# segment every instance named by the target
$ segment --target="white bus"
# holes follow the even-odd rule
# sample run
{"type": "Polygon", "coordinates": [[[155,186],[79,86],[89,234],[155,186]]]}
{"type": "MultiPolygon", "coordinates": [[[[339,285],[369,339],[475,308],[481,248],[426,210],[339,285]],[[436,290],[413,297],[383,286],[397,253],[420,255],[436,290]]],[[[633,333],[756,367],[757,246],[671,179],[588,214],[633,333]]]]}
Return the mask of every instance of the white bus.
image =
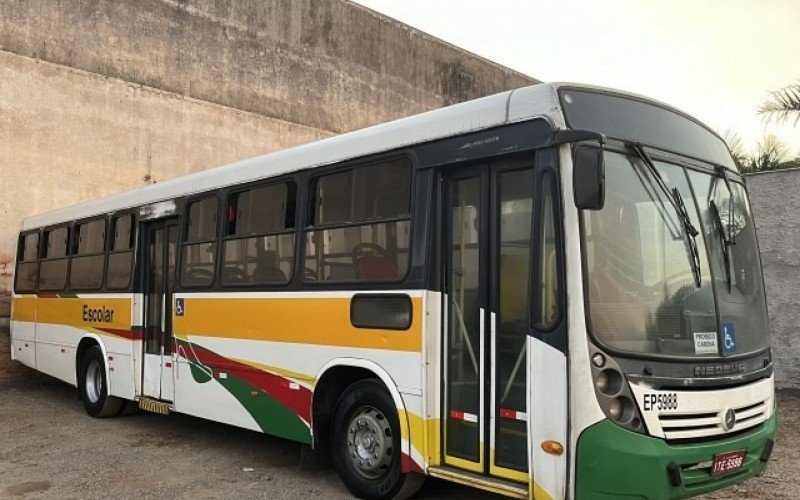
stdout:
{"type": "Polygon", "coordinates": [[[147,411],[184,413],[306,443],[327,454],[352,494],[369,500],[412,496],[426,474],[518,498],[680,498],[706,492],[761,474],[769,458],[777,423],[762,271],[746,189],[722,139],[698,121],[669,106],[634,95],[582,85],[542,83],[24,219],[20,229],[11,324],[13,359],[76,386],[87,411],[93,417],[114,417],[131,401],[147,411]]]}

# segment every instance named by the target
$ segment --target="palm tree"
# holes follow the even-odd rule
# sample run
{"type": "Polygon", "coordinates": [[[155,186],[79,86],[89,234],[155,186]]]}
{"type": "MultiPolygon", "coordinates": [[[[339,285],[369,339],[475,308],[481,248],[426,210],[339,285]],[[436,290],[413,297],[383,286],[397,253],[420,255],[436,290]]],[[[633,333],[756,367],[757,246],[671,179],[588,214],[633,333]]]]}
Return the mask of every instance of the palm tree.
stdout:
{"type": "Polygon", "coordinates": [[[734,161],[740,172],[744,170],[749,160],[749,156],[745,150],[741,137],[735,132],[729,129],[722,134],[722,138],[727,145],[734,161]]]}
{"type": "Polygon", "coordinates": [[[756,150],[744,163],[744,172],[754,172],[772,170],[782,168],[786,168],[787,158],[790,152],[787,146],[782,142],[773,134],[768,134],[762,141],[758,143],[756,150]]]}
{"type": "Polygon", "coordinates": [[[793,121],[793,125],[796,126],[800,123],[800,82],[786,86],[778,90],[771,92],[769,98],[759,107],[759,112],[767,121],[774,120],[779,123],[793,121]]]}

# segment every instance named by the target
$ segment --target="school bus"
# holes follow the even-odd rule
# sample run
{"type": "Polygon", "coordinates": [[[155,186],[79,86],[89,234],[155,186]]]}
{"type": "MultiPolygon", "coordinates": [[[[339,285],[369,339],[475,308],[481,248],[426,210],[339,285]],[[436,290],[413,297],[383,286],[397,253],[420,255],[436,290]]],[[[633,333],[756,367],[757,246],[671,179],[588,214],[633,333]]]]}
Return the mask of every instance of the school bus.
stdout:
{"type": "Polygon", "coordinates": [[[627,93],[584,85],[552,83],[522,88],[27,218],[20,227],[11,322],[13,359],[76,386],[88,415],[111,418],[131,404],[160,413],[179,412],[298,441],[330,455],[334,466],[353,495],[370,500],[413,496],[426,474],[517,498],[679,498],[706,492],[762,474],[772,450],[776,413],[763,278],[747,190],[722,139],[699,121],[665,104],[627,93]]]}

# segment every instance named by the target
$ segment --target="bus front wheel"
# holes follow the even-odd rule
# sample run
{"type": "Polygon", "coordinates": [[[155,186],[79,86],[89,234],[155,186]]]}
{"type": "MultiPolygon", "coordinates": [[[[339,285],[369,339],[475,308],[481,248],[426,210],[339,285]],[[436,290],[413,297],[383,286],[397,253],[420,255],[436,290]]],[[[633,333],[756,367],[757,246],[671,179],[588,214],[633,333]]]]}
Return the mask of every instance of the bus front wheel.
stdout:
{"type": "Polygon", "coordinates": [[[91,346],[81,358],[78,373],[78,388],[85,409],[90,416],[97,418],[103,418],[119,415],[123,405],[123,400],[108,394],[108,385],[106,377],[104,356],[99,346],[91,346]]]}
{"type": "Polygon", "coordinates": [[[399,420],[394,402],[385,387],[377,380],[370,379],[356,382],[346,389],[338,400],[332,426],[333,464],[345,484],[351,492],[360,498],[371,500],[400,499],[412,496],[421,486],[425,476],[414,473],[402,473],[400,463],[401,453],[399,420]]]}

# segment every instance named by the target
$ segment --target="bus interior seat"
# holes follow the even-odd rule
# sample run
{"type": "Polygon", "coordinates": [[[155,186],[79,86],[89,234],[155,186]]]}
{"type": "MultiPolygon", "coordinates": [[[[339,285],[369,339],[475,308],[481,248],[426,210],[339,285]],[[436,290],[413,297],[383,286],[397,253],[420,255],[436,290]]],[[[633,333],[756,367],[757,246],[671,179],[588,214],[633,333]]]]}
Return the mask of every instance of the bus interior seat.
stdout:
{"type": "Polygon", "coordinates": [[[358,278],[372,280],[396,280],[399,274],[396,266],[388,256],[386,250],[382,247],[378,245],[367,243],[363,243],[356,246],[353,250],[353,258],[358,278]]]}
{"type": "Polygon", "coordinates": [[[286,282],[286,276],[279,266],[278,257],[276,251],[265,251],[258,252],[256,265],[253,271],[252,277],[253,283],[282,283],[286,282]]]}

